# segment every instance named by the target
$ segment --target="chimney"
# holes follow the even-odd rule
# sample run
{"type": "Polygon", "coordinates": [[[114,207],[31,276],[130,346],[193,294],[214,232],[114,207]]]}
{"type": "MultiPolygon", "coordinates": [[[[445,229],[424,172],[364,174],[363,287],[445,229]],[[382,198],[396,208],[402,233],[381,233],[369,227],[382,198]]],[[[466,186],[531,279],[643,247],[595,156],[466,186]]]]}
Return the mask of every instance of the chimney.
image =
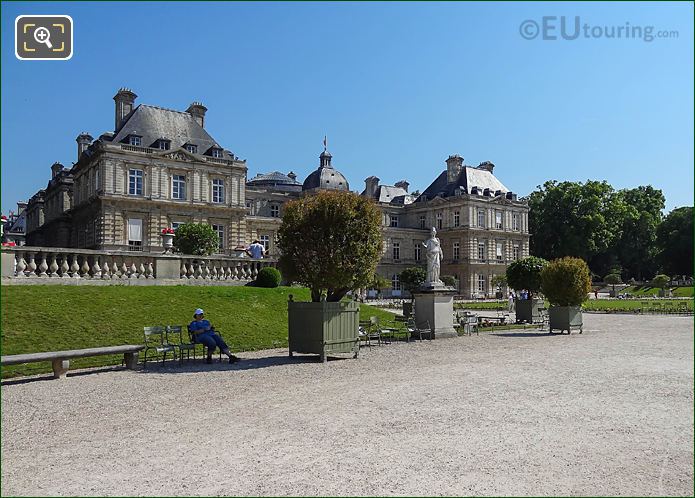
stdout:
{"type": "Polygon", "coordinates": [[[365,196],[372,198],[376,195],[376,193],[380,179],[375,176],[369,176],[365,181],[365,196]]]}
{"type": "Polygon", "coordinates": [[[480,163],[477,169],[488,171],[493,174],[493,170],[495,166],[495,165],[489,161],[485,161],[481,163],[480,163]]]}
{"type": "Polygon", "coordinates": [[[64,167],[61,163],[57,162],[56,162],[51,166],[52,174],[52,178],[55,178],[62,170],[63,172],[64,167]]]}
{"type": "Polygon", "coordinates": [[[447,167],[447,183],[452,183],[457,181],[463,167],[463,163],[464,159],[460,155],[456,154],[454,155],[450,155],[446,161],[447,167]]]}
{"type": "Polygon", "coordinates": [[[82,132],[76,139],[77,145],[77,161],[79,161],[82,154],[89,146],[93,140],[93,138],[90,134],[86,132],[82,132]]]}
{"type": "Polygon", "coordinates": [[[287,175],[291,180],[296,181],[297,175],[292,171],[290,171],[287,175]]]}
{"type": "Polygon", "coordinates": [[[121,88],[113,98],[115,102],[115,131],[118,131],[124,123],[129,114],[133,111],[135,102],[137,95],[128,88],[121,88]]]}
{"type": "Polygon", "coordinates": [[[186,112],[192,115],[193,117],[200,126],[204,128],[204,121],[207,108],[200,102],[196,101],[190,104],[186,112]]]}
{"type": "Polygon", "coordinates": [[[400,181],[395,183],[395,187],[398,187],[403,189],[407,192],[408,192],[409,184],[406,180],[402,180],[400,181]]]}

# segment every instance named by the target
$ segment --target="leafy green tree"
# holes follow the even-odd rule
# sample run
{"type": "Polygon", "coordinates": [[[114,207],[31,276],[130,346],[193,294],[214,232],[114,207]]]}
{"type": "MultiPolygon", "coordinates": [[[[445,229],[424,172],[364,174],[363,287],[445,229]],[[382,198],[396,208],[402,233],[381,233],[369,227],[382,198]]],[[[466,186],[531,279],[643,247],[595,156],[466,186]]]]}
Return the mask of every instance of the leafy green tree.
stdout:
{"type": "Polygon", "coordinates": [[[380,291],[391,287],[392,283],[389,279],[375,272],[373,278],[368,287],[380,291]]]}
{"type": "Polygon", "coordinates": [[[184,254],[203,256],[210,255],[219,249],[219,238],[217,234],[210,225],[206,224],[192,223],[186,223],[178,226],[176,230],[173,243],[177,251],[184,254]]]}
{"type": "Polygon", "coordinates": [[[534,256],[529,256],[513,262],[507,267],[506,274],[508,285],[515,290],[519,290],[526,289],[529,294],[529,299],[541,289],[541,281],[540,277],[542,269],[548,264],[547,260],[534,256]]]}
{"type": "Polygon", "coordinates": [[[651,281],[650,286],[658,288],[664,290],[668,287],[670,280],[670,276],[663,274],[656,275],[651,281]]]}
{"type": "Polygon", "coordinates": [[[373,201],[350,192],[334,191],[323,191],[287,203],[278,234],[278,245],[282,253],[279,262],[282,273],[287,279],[307,286],[311,291],[312,301],[318,302],[325,292],[327,302],[340,301],[348,291],[368,286],[373,280],[376,266],[381,256],[382,246],[381,225],[381,214],[373,201]]]}
{"type": "Polygon", "coordinates": [[[615,241],[615,256],[620,262],[628,277],[634,277],[640,280],[647,275],[654,274],[657,268],[656,256],[658,251],[657,242],[657,229],[663,218],[662,211],[665,206],[665,198],[662,191],[649,186],[640,186],[636,188],[622,190],[617,193],[620,200],[625,206],[624,215],[622,221],[621,236],[615,241]]]}
{"type": "Polygon", "coordinates": [[[421,267],[410,267],[402,271],[399,276],[403,289],[411,293],[419,288],[426,280],[426,270],[421,267]]]}
{"type": "Polygon", "coordinates": [[[615,285],[620,284],[622,283],[622,279],[620,274],[618,273],[613,273],[606,275],[604,278],[604,282],[609,285],[612,285],[613,295],[615,295],[615,285]]]}
{"type": "Polygon", "coordinates": [[[529,196],[529,213],[530,249],[532,253],[546,259],[551,259],[567,256],[576,256],[588,261],[596,256],[606,252],[620,235],[620,221],[624,207],[619,199],[614,196],[614,190],[606,181],[589,181],[585,183],[548,181],[529,196]]]}
{"type": "Polygon", "coordinates": [[[662,270],[672,275],[693,275],[693,207],[681,207],[670,212],[657,229],[657,244],[659,252],[657,258],[662,270]]]}
{"type": "Polygon", "coordinates": [[[506,274],[500,274],[496,275],[492,278],[491,283],[497,288],[501,290],[503,287],[507,285],[508,281],[506,274]]]}

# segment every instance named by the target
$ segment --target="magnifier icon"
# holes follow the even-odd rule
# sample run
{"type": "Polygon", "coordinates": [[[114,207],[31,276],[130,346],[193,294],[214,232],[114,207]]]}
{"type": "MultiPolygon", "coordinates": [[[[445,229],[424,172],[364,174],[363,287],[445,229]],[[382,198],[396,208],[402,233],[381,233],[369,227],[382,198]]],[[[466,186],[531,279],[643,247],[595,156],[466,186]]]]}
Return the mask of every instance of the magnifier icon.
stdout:
{"type": "Polygon", "coordinates": [[[44,43],[50,49],[52,49],[52,45],[50,41],[50,32],[47,28],[43,27],[38,27],[34,32],[34,38],[37,43],[44,43]]]}

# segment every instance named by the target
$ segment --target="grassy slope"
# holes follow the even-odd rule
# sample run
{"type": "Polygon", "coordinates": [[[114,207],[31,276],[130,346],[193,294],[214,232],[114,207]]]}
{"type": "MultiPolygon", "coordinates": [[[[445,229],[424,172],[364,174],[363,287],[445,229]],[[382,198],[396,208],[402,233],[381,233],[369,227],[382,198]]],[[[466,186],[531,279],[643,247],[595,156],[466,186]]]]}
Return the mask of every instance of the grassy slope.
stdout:
{"type": "MultiPolygon", "coordinates": [[[[627,300],[609,299],[588,300],[583,304],[582,309],[589,311],[634,311],[644,308],[643,300],[638,299],[627,300]]],[[[484,301],[482,302],[458,303],[454,304],[456,309],[487,310],[496,310],[503,311],[507,309],[507,301],[484,301]]],[[[645,300],[647,309],[672,308],[678,309],[679,306],[686,305],[691,312],[693,309],[693,300],[657,299],[659,300],[645,300]]],[[[544,306],[549,307],[549,303],[546,301],[544,306]]]]}
{"type": "MultiPolygon", "coordinates": [[[[296,300],[309,300],[307,289],[281,287],[277,288],[178,286],[169,287],[11,286],[3,286],[0,293],[2,300],[2,355],[72,349],[111,345],[143,343],[143,326],[160,325],[185,325],[191,322],[194,308],[202,307],[211,323],[217,328],[235,352],[287,346],[287,298],[292,293],[296,300]]],[[[2,367],[2,377],[23,374],[31,374],[50,371],[50,363],[33,363],[25,365],[2,367]]],[[[71,368],[119,364],[122,356],[97,357],[71,360],[71,368]]],[[[383,320],[394,317],[390,313],[364,305],[364,316],[377,315],[383,320]]]]}
{"type": "MultiPolygon", "coordinates": [[[[649,297],[658,295],[659,289],[655,287],[645,286],[631,286],[622,290],[623,293],[629,293],[634,296],[638,296],[649,297]]],[[[694,297],[694,289],[691,285],[690,287],[677,287],[672,289],[672,293],[673,297],[694,297]]]]}

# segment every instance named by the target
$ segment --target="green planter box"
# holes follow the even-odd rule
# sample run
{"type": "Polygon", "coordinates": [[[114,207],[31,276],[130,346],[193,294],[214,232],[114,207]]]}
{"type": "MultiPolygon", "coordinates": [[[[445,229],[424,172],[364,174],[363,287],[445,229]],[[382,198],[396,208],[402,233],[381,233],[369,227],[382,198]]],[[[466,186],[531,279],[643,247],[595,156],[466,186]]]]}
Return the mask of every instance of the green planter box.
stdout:
{"type": "Polygon", "coordinates": [[[359,305],[355,302],[299,302],[289,301],[288,305],[289,345],[289,355],[296,353],[318,354],[322,361],[326,362],[327,356],[342,353],[353,353],[356,359],[359,351],[359,305]]]}
{"type": "Polygon", "coordinates": [[[515,303],[516,323],[537,323],[541,321],[541,309],[544,308],[544,301],[541,299],[534,299],[520,300],[516,299],[515,303]]]}
{"type": "Polygon", "coordinates": [[[549,329],[551,333],[555,330],[566,331],[570,334],[572,328],[579,329],[580,333],[582,333],[583,325],[581,307],[561,307],[550,307],[548,311],[549,313],[549,329]]]}

